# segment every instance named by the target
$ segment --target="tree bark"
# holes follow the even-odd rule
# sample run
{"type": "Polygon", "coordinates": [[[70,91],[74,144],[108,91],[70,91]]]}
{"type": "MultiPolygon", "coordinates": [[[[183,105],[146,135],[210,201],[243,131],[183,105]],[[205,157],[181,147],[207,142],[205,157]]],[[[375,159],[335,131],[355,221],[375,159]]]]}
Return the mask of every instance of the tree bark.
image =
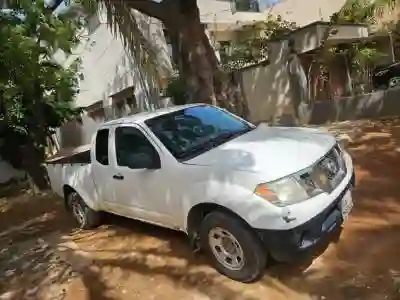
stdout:
{"type": "Polygon", "coordinates": [[[32,184],[31,188],[35,191],[42,191],[46,190],[50,187],[47,172],[42,164],[45,157],[45,149],[47,142],[47,133],[43,108],[41,100],[43,98],[43,94],[40,82],[36,80],[33,84],[32,106],[35,114],[32,118],[31,131],[31,135],[23,146],[20,147],[21,162],[23,169],[27,172],[32,184]]]}
{"type": "Polygon", "coordinates": [[[47,173],[42,163],[44,158],[44,154],[31,143],[26,143],[25,145],[20,147],[21,161],[23,169],[26,171],[34,186],[32,189],[42,191],[46,190],[50,187],[47,173]]]}
{"type": "Polygon", "coordinates": [[[204,26],[201,22],[199,11],[196,0],[164,0],[159,3],[147,0],[126,1],[130,7],[150,16],[161,20],[175,43],[172,51],[179,51],[172,54],[175,59],[178,67],[180,76],[187,87],[188,91],[188,97],[187,102],[191,103],[196,102],[201,102],[216,105],[220,105],[236,113],[248,110],[243,100],[238,81],[223,73],[219,66],[218,60],[206,34],[204,26]]]}
{"type": "Polygon", "coordinates": [[[179,2],[175,1],[170,3],[180,3],[173,10],[179,13],[175,20],[169,20],[164,21],[165,26],[172,36],[177,36],[178,47],[173,47],[180,52],[174,56],[179,58],[178,66],[181,77],[186,84],[189,97],[188,102],[201,102],[213,104],[217,104],[214,88],[214,75],[218,68],[217,61],[213,52],[209,52],[211,47],[204,31],[204,27],[200,21],[199,11],[195,0],[182,0],[179,2]],[[205,42],[207,41],[209,48],[205,42]]]}

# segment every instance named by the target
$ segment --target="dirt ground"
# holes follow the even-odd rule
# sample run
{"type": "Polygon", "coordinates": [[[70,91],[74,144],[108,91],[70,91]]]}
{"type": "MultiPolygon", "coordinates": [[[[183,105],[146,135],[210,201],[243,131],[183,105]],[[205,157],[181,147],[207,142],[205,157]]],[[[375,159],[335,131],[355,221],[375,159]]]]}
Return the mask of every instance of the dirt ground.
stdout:
{"type": "Polygon", "coordinates": [[[74,231],[72,222],[63,209],[61,202],[52,195],[33,196],[27,192],[21,194],[8,191],[6,195],[0,195],[0,300],[40,299],[97,300],[168,299],[203,300],[212,299],[231,300],[282,299],[385,300],[400,300],[400,123],[396,121],[347,123],[340,130],[358,130],[348,147],[356,165],[357,186],[354,192],[355,207],[338,240],[320,251],[324,253],[313,259],[302,260],[293,265],[275,264],[267,269],[264,277],[259,282],[252,284],[239,284],[220,275],[209,266],[205,257],[191,252],[183,234],[117,217],[108,217],[104,226],[92,231],[74,231]]]}

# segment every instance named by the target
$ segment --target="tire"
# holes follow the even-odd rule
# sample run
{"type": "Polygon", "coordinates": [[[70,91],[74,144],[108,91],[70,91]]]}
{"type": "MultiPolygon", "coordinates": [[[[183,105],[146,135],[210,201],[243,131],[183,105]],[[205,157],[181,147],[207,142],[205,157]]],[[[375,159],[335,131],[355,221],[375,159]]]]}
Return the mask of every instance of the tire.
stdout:
{"type": "Polygon", "coordinates": [[[202,222],[200,230],[200,240],[202,247],[212,260],[215,267],[220,273],[236,281],[247,283],[255,281],[262,277],[264,273],[267,261],[267,253],[263,247],[261,242],[252,230],[243,221],[236,217],[220,211],[215,211],[207,215],[202,222]],[[227,249],[236,254],[226,256],[224,249],[227,249]],[[223,242],[228,240],[228,245],[223,242]],[[237,257],[233,261],[231,257],[237,257]]]}
{"type": "Polygon", "coordinates": [[[100,224],[100,213],[95,211],[88,207],[77,192],[72,192],[67,195],[67,206],[69,211],[72,215],[78,224],[79,228],[84,229],[90,229],[96,227],[100,224]]]}

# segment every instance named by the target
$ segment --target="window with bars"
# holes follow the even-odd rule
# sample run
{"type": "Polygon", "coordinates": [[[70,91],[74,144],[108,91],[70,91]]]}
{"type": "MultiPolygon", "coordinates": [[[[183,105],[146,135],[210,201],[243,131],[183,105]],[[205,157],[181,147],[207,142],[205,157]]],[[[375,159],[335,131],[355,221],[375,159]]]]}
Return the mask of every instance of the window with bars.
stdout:
{"type": "Polygon", "coordinates": [[[260,8],[259,1],[257,0],[233,0],[233,5],[235,13],[236,12],[260,12],[260,8]]]}

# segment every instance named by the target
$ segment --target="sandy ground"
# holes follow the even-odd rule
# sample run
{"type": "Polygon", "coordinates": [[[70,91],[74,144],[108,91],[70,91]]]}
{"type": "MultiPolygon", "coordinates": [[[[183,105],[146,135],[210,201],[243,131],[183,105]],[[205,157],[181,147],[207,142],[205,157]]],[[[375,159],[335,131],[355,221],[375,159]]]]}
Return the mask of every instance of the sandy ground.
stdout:
{"type": "Polygon", "coordinates": [[[336,128],[341,133],[348,131],[357,132],[350,137],[352,141],[348,146],[356,165],[357,187],[354,192],[355,207],[338,240],[321,249],[313,259],[303,260],[291,265],[275,264],[268,268],[262,280],[253,284],[239,284],[220,275],[209,266],[205,257],[191,252],[184,235],[171,231],[118,217],[108,217],[104,225],[93,231],[74,231],[73,223],[64,211],[59,199],[51,195],[34,196],[26,192],[0,195],[0,299],[58,299],[81,300],[183,299],[198,300],[216,299],[227,300],[283,299],[384,300],[400,300],[400,121],[346,123],[336,128]]]}

